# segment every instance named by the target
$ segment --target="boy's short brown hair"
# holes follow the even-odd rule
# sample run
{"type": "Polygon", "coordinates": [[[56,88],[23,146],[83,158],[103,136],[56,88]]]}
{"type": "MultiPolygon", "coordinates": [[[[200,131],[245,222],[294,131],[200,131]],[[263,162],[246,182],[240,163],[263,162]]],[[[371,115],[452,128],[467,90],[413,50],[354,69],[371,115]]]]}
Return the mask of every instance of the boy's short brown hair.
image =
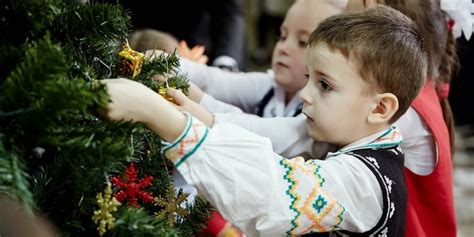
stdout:
{"type": "Polygon", "coordinates": [[[399,109],[389,121],[394,122],[405,113],[425,82],[426,72],[426,54],[423,47],[423,41],[414,23],[407,17],[398,11],[384,6],[378,7],[356,13],[347,13],[334,16],[323,21],[311,35],[309,41],[309,46],[313,47],[323,42],[332,50],[338,50],[347,58],[354,58],[359,68],[362,77],[370,83],[375,91],[382,93],[393,93],[399,100],[399,109]]]}

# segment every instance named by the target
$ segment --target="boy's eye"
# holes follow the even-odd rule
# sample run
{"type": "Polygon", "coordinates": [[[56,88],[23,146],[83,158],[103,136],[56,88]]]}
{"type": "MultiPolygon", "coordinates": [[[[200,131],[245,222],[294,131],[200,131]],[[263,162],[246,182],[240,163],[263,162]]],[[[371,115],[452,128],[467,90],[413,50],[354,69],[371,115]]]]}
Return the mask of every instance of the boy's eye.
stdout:
{"type": "Polygon", "coordinates": [[[331,86],[329,84],[322,80],[319,81],[320,86],[323,91],[327,92],[332,90],[331,86]]]}
{"type": "Polygon", "coordinates": [[[299,46],[303,48],[306,48],[308,44],[308,42],[306,41],[299,40],[301,41],[298,41],[299,46]]]}
{"type": "Polygon", "coordinates": [[[282,35],[279,36],[279,41],[284,41],[286,38],[286,36],[282,35]]]}

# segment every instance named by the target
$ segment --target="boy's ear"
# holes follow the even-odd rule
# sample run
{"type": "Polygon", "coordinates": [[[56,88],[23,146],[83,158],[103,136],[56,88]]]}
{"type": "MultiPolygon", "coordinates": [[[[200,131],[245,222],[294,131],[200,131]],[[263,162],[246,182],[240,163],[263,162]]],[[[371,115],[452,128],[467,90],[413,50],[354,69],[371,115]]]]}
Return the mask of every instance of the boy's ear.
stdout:
{"type": "Polygon", "coordinates": [[[387,122],[391,119],[398,109],[399,106],[397,97],[394,94],[390,93],[382,93],[384,94],[380,94],[376,95],[375,99],[375,103],[368,117],[368,122],[372,124],[385,123],[389,123],[387,122]]]}

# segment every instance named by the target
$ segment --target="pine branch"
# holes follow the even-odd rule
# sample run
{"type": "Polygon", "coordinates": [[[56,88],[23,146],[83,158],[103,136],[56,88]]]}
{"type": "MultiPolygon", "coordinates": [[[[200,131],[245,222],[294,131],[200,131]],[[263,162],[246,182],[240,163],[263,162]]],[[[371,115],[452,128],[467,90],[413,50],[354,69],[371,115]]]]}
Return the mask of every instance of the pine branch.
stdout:
{"type": "MultiPolygon", "coordinates": [[[[119,5],[91,4],[79,5],[70,0],[0,0],[0,35],[9,35],[0,39],[0,131],[5,137],[0,153],[0,189],[17,198],[31,208],[36,204],[58,227],[64,236],[86,236],[97,235],[96,226],[90,219],[96,206],[95,194],[103,190],[107,177],[119,174],[130,161],[136,162],[142,173],[156,177],[150,190],[155,195],[163,195],[170,184],[169,162],[160,156],[160,138],[142,125],[125,122],[110,123],[95,115],[97,108],[106,106],[109,102],[109,97],[104,87],[95,78],[108,78],[109,70],[93,58],[97,57],[108,65],[116,65],[118,58],[115,48],[126,38],[129,19],[119,5]]],[[[205,205],[193,206],[193,218],[186,219],[174,228],[154,218],[152,213],[158,210],[154,205],[144,205],[145,209],[124,208],[119,212],[118,227],[109,234],[117,236],[189,236],[202,221],[207,209],[205,205]]],[[[177,73],[179,61],[175,54],[145,61],[141,73],[136,79],[156,90],[161,85],[150,78],[156,74],[168,76],[170,86],[186,91],[188,86],[186,78],[177,73]]]]}
{"type": "Polygon", "coordinates": [[[15,46],[19,46],[25,43],[27,39],[31,40],[35,40],[43,37],[45,29],[49,28],[56,15],[55,12],[61,3],[63,1],[57,0],[24,0],[20,1],[12,0],[0,0],[0,17],[1,15],[0,26],[0,44],[7,43],[15,46]]]}
{"type": "Polygon", "coordinates": [[[167,225],[166,221],[159,220],[148,214],[143,209],[131,208],[121,209],[117,215],[117,219],[115,228],[111,234],[111,236],[155,236],[159,237],[164,236],[186,236],[184,235],[179,235],[176,229],[172,228],[167,225]]]}
{"type": "Polygon", "coordinates": [[[26,108],[35,107],[31,103],[33,102],[27,99],[29,94],[34,93],[34,89],[36,85],[40,84],[49,79],[62,78],[67,71],[67,67],[64,55],[58,45],[52,43],[49,36],[46,36],[45,38],[37,42],[33,42],[29,44],[23,60],[10,74],[0,89],[2,96],[0,99],[0,111],[6,112],[19,108],[17,107],[26,108]]]}
{"type": "Polygon", "coordinates": [[[99,58],[108,65],[114,65],[116,62],[116,53],[121,43],[127,38],[130,18],[124,12],[120,5],[115,5],[99,3],[93,3],[91,4],[79,4],[63,8],[60,13],[56,18],[51,28],[52,34],[56,40],[64,45],[64,49],[70,57],[68,61],[76,63],[79,68],[88,74],[91,78],[107,78],[109,71],[99,63],[94,61],[95,57],[99,58]]]}
{"type": "Polygon", "coordinates": [[[190,236],[195,235],[207,226],[204,224],[209,220],[212,208],[210,204],[204,199],[196,195],[193,205],[189,206],[190,210],[190,214],[181,225],[183,233],[184,232],[188,234],[185,236],[190,236]]]}
{"type": "Polygon", "coordinates": [[[28,175],[25,171],[24,166],[25,166],[21,158],[19,158],[17,154],[10,152],[6,151],[3,142],[3,134],[0,134],[0,192],[9,196],[16,200],[18,199],[28,213],[32,214],[35,204],[33,200],[33,196],[29,189],[28,175]]]}
{"type": "Polygon", "coordinates": [[[3,82],[11,71],[16,67],[18,63],[24,55],[25,49],[21,46],[17,47],[11,44],[7,44],[7,43],[4,44],[0,43],[0,65],[3,65],[0,69],[0,83],[4,83],[3,82]]]}
{"type": "Polygon", "coordinates": [[[152,80],[152,77],[157,74],[162,76],[167,77],[169,86],[182,90],[184,94],[188,94],[189,83],[185,76],[178,73],[179,65],[179,59],[175,53],[172,53],[167,56],[163,54],[157,55],[152,56],[154,57],[146,58],[142,68],[142,72],[134,79],[144,84],[152,89],[152,90],[157,91],[160,86],[164,86],[164,82],[159,82],[155,80],[152,80]]]}

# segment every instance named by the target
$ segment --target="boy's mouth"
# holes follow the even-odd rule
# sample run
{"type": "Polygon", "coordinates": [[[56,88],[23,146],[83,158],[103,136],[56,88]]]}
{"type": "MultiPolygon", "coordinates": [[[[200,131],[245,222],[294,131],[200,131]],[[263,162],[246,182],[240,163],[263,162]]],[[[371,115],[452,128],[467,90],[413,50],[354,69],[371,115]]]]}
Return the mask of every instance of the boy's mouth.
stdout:
{"type": "Polygon", "coordinates": [[[311,117],[306,114],[308,113],[303,112],[303,113],[306,117],[306,121],[309,122],[314,122],[314,121],[311,117]]]}
{"type": "Polygon", "coordinates": [[[283,67],[288,68],[288,65],[284,63],[280,62],[277,62],[276,65],[278,67],[283,67]]]}

